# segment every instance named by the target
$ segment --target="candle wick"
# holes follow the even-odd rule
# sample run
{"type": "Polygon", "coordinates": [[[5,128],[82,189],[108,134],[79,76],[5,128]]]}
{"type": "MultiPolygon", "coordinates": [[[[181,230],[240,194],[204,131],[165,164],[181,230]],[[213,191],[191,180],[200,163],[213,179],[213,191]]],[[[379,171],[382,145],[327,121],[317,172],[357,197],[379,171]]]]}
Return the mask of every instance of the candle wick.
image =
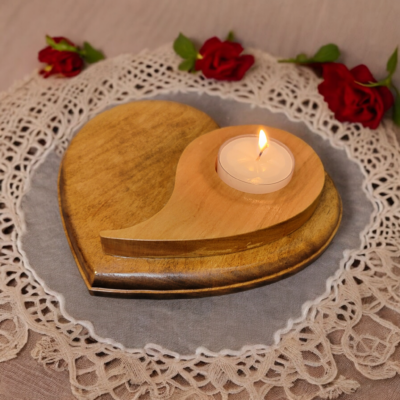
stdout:
{"type": "Polygon", "coordinates": [[[270,146],[269,145],[268,143],[260,152],[257,158],[256,157],[256,161],[260,161],[259,160],[263,153],[265,149],[266,149],[270,146]]]}

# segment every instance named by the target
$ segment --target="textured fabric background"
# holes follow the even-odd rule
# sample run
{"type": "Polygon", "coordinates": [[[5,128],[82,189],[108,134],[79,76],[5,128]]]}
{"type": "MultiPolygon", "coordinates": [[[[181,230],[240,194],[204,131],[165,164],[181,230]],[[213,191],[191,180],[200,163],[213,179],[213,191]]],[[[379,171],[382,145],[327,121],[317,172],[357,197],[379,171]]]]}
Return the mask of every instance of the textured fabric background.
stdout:
{"type": "MultiPolygon", "coordinates": [[[[12,82],[21,78],[39,66],[36,53],[45,45],[44,35],[64,35],[79,43],[87,40],[104,50],[105,54],[110,57],[125,53],[137,53],[145,48],[153,49],[175,39],[180,31],[199,42],[215,35],[223,38],[232,28],[245,46],[258,48],[277,56],[289,57],[301,52],[314,53],[319,46],[331,42],[338,44],[343,53],[342,59],[350,67],[364,62],[378,78],[385,76],[386,60],[399,43],[400,27],[398,20],[400,13],[400,1],[394,0],[227,0],[75,0],[0,0],[0,60],[1,65],[0,90],[6,90],[12,82]]],[[[396,72],[396,81],[400,84],[400,73],[396,72]]]]}
{"type": "Polygon", "coordinates": [[[77,319],[89,320],[94,324],[96,333],[104,337],[110,337],[129,347],[142,347],[149,343],[154,343],[183,354],[192,353],[201,345],[216,352],[225,348],[236,350],[247,344],[272,344],[274,331],[285,327],[287,319],[300,317],[303,302],[314,300],[325,291],[326,280],[337,270],[344,250],[359,247],[359,234],[368,222],[372,207],[361,189],[362,175],[357,165],[347,159],[344,151],[333,149],[330,144],[309,131],[304,124],[289,122],[285,116],[232,101],[223,100],[206,95],[181,95],[163,96],[192,105],[211,115],[220,126],[248,124],[261,124],[279,127],[294,133],[312,145],[321,158],[326,169],[333,179],[342,197],[344,211],[342,224],[337,235],[325,253],[309,267],[293,276],[271,285],[237,294],[199,299],[175,300],[152,300],[116,299],[90,296],[81,278],[69,248],[60,219],[57,198],[57,177],[60,160],[55,154],[51,155],[34,175],[30,192],[24,198],[22,207],[26,217],[27,233],[23,238],[23,246],[33,267],[51,288],[63,294],[66,299],[66,310],[77,319]]]}

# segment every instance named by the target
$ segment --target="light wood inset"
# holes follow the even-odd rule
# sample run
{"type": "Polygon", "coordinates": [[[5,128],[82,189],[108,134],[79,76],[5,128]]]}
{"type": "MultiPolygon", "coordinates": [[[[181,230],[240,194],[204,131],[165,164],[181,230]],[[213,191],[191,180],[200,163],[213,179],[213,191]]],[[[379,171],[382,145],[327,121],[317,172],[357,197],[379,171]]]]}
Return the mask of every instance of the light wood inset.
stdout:
{"type": "Polygon", "coordinates": [[[275,128],[256,125],[230,127],[219,129],[197,138],[185,149],[178,163],[173,194],[164,208],[151,218],[134,226],[125,229],[100,232],[104,252],[108,254],[129,257],[194,257],[218,255],[251,249],[279,239],[298,229],[309,219],[316,208],[324,185],[325,173],[320,159],[310,146],[297,137],[289,133],[275,128]],[[221,180],[215,170],[215,162],[220,146],[228,139],[243,134],[258,134],[261,127],[269,137],[275,138],[291,149],[295,159],[295,168],[292,180],[286,187],[276,192],[265,194],[249,194],[231,188],[221,180]]]}

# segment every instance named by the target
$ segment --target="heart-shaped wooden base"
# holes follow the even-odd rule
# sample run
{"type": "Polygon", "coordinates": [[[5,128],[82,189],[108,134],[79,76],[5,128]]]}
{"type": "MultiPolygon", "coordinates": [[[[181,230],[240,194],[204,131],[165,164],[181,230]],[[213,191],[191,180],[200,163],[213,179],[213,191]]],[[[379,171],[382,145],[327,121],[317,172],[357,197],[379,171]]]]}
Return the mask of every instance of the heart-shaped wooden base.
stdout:
{"type": "MultiPolygon", "coordinates": [[[[321,163],[317,179],[304,193],[313,193],[304,205],[304,194],[296,200],[296,194],[292,192],[294,213],[289,219],[308,209],[310,211],[298,226],[266,244],[262,243],[244,250],[210,256],[206,254],[193,254],[172,258],[163,257],[153,258],[126,258],[107,255],[101,249],[100,231],[128,229],[133,226],[139,227],[162,210],[172,197],[178,163],[187,146],[200,136],[217,128],[215,122],[202,112],[182,104],[159,101],[141,101],[120,106],[99,115],[86,124],[73,140],[64,157],[59,176],[59,202],[65,230],[74,255],[84,280],[91,294],[132,297],[172,298],[216,295],[247,289],[280,279],[301,269],[320,255],[332,239],[339,225],[341,216],[341,203],[340,198],[330,178],[324,174],[321,163]]],[[[228,187],[230,196],[240,193],[228,187]]],[[[263,195],[267,204],[272,194],[263,195]]],[[[252,195],[253,204],[257,204],[257,195],[252,195]]],[[[287,218],[280,219],[275,225],[285,222],[287,218]]],[[[217,185],[222,185],[214,171],[217,185]]],[[[272,135],[281,133],[273,130],[272,135]]]]}

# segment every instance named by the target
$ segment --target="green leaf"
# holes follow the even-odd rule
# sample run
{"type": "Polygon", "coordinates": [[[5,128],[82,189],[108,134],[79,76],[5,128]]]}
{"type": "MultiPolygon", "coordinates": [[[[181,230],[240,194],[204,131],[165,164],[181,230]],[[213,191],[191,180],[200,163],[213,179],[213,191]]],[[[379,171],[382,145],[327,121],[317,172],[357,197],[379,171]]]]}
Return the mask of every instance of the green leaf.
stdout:
{"type": "Polygon", "coordinates": [[[396,48],[392,55],[390,57],[387,63],[386,70],[391,74],[389,75],[393,75],[397,67],[398,57],[398,49],[396,48]]]}
{"type": "Polygon", "coordinates": [[[69,44],[67,41],[63,40],[62,40],[58,43],[55,42],[53,38],[47,35],[46,36],[46,41],[49,46],[56,50],[61,51],[65,51],[74,52],[78,53],[78,48],[69,44]]]}
{"type": "Polygon", "coordinates": [[[186,37],[181,33],[180,33],[178,37],[174,42],[173,47],[175,52],[180,56],[185,59],[189,59],[196,58],[197,56],[197,51],[193,43],[186,37]]]}
{"type": "Polygon", "coordinates": [[[340,55],[340,52],[338,46],[334,44],[328,44],[323,46],[317,51],[317,53],[308,61],[310,62],[323,63],[328,62],[332,62],[338,59],[340,55]]]}
{"type": "Polygon", "coordinates": [[[233,31],[229,31],[229,32],[225,40],[226,41],[233,42],[235,39],[234,33],[233,31]]]}
{"type": "Polygon", "coordinates": [[[190,71],[194,70],[196,59],[194,58],[184,60],[179,66],[178,69],[182,71],[190,71]]]}
{"type": "Polygon", "coordinates": [[[79,52],[86,62],[90,64],[93,63],[97,62],[105,58],[103,53],[101,51],[97,50],[91,46],[88,42],[84,42],[83,49],[79,52]]]}

